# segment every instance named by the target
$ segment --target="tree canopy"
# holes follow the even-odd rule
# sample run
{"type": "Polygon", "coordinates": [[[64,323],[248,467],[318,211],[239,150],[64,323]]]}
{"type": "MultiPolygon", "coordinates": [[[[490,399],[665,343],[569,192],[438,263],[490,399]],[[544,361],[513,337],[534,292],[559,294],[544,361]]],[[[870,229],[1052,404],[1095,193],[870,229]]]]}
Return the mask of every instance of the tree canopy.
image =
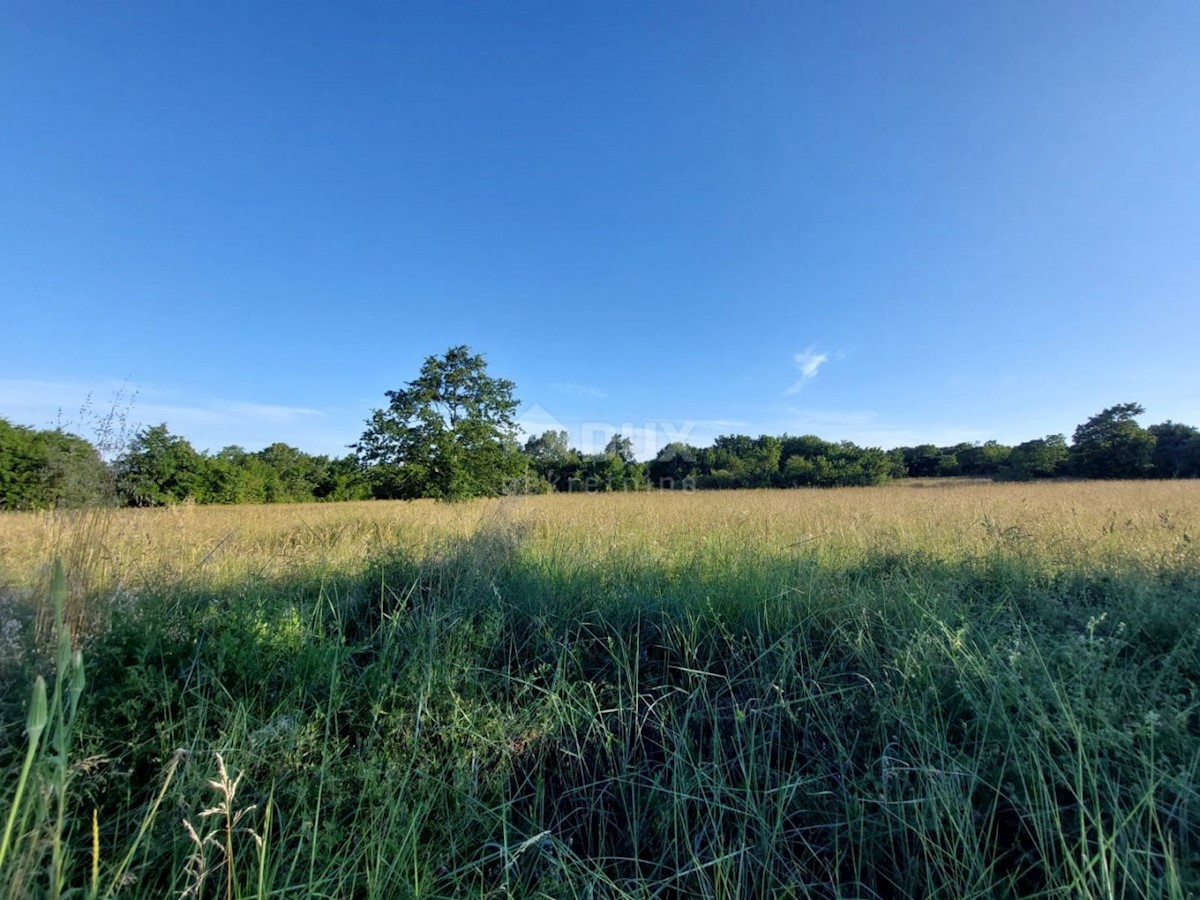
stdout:
{"type": "Polygon", "coordinates": [[[1124,403],[1106,409],[1092,417],[1075,429],[1070,457],[1075,474],[1091,478],[1107,479],[1144,477],[1150,473],[1153,463],[1155,435],[1137,424],[1136,417],[1144,413],[1144,408],[1138,403],[1124,403]]]}
{"type": "Polygon", "coordinates": [[[1013,448],[1008,458],[1007,465],[1001,468],[999,475],[1006,480],[1027,480],[1052,477],[1064,473],[1068,463],[1070,453],[1064,434],[1056,434],[1024,442],[1013,448]]]}
{"type": "Polygon", "coordinates": [[[138,432],[128,450],[119,461],[117,469],[119,488],[133,506],[156,506],[202,496],[208,492],[207,473],[203,458],[186,439],[169,433],[168,426],[164,423],[138,432]]]}
{"type": "Polygon", "coordinates": [[[355,447],[359,460],[366,469],[378,496],[402,498],[431,497],[448,500],[502,494],[507,483],[520,477],[524,466],[518,452],[513,381],[489,376],[485,359],[464,346],[452,347],[442,356],[428,356],[417,377],[400,390],[387,391],[388,406],[374,411],[361,438],[355,447]]]}
{"type": "Polygon", "coordinates": [[[55,507],[78,507],[111,501],[113,491],[109,473],[96,449],[86,439],[59,429],[41,430],[12,424],[0,417],[0,509],[35,509],[55,507]]]}
{"type": "Polygon", "coordinates": [[[1194,427],[1168,421],[1161,424],[1150,426],[1147,430],[1156,439],[1152,457],[1152,471],[1156,478],[1191,478],[1200,477],[1200,430],[1194,427]]]}

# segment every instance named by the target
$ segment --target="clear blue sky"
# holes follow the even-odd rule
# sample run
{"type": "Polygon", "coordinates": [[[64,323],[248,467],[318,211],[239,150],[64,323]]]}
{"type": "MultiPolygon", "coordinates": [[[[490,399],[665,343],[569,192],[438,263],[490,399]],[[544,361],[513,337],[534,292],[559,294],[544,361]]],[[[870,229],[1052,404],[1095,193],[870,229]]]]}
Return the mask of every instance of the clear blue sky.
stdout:
{"type": "Polygon", "coordinates": [[[0,12],[0,417],[45,427],[62,407],[69,422],[88,391],[102,408],[123,381],[137,391],[133,420],[167,424],[203,450],[284,440],[312,452],[343,452],[385,392],[414,378],[423,358],[463,342],[486,354],[494,374],[514,379],[531,428],[559,421],[585,446],[607,428],[708,443],[716,433],[805,433],[881,446],[994,438],[1011,442],[1063,431],[1115,402],[1142,401],[1145,425],[1171,418],[1200,426],[1200,4],[1193,2],[558,3],[5,3],[0,12]]]}

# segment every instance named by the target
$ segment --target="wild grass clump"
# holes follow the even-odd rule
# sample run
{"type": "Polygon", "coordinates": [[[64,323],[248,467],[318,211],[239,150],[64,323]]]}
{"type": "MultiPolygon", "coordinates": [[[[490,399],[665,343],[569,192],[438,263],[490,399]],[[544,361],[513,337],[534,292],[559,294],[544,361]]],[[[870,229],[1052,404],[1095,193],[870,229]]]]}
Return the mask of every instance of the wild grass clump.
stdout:
{"type": "MultiPolygon", "coordinates": [[[[340,534],[377,535],[354,550],[328,539],[307,563],[268,563],[281,538],[258,526],[257,555],[142,583],[135,597],[114,604],[103,631],[81,637],[56,613],[54,669],[42,683],[28,661],[8,671],[25,693],[4,707],[1,882],[12,896],[341,897],[1180,897],[1200,895],[1200,572],[1191,541],[1200,505],[1186,490],[1171,496],[1170,529],[1132,493],[1072,498],[1052,486],[1016,506],[1007,484],[994,490],[788,492],[729,497],[551,498],[528,505],[383,506],[394,530],[342,523],[340,534]]],[[[312,520],[293,535],[332,534],[312,520]]]]}

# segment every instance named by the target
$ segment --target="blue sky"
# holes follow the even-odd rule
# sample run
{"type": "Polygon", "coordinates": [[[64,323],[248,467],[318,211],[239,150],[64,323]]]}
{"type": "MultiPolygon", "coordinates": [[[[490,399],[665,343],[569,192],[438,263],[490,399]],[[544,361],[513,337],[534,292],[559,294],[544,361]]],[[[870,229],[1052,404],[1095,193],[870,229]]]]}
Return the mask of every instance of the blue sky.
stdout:
{"type": "Polygon", "coordinates": [[[311,452],[342,453],[385,392],[414,378],[424,357],[464,343],[487,355],[492,373],[514,379],[529,427],[561,423],[585,449],[616,427],[637,437],[642,455],[673,436],[704,444],[720,433],[810,433],[878,446],[995,438],[1011,442],[1063,431],[1115,402],[1143,402],[1143,425],[1170,419],[1200,426],[1200,3],[1019,3],[236,3],[6,4],[0,7],[0,415],[27,425],[74,419],[85,395],[102,408],[125,383],[134,422],[167,424],[203,450],[284,440],[311,452]]]}

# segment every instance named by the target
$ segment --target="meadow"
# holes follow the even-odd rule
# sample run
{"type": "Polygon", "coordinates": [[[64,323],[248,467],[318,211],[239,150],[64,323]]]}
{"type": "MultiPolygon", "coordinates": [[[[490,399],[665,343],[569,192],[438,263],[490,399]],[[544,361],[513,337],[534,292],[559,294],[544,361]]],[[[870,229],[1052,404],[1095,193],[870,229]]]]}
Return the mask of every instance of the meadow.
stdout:
{"type": "Polygon", "coordinates": [[[1200,482],[990,483],[916,480],[877,487],[822,490],[573,494],[443,504],[423,501],[0,514],[0,889],[15,897],[543,897],[547,898],[794,897],[1198,897],[1200,880],[1200,482]]]}

